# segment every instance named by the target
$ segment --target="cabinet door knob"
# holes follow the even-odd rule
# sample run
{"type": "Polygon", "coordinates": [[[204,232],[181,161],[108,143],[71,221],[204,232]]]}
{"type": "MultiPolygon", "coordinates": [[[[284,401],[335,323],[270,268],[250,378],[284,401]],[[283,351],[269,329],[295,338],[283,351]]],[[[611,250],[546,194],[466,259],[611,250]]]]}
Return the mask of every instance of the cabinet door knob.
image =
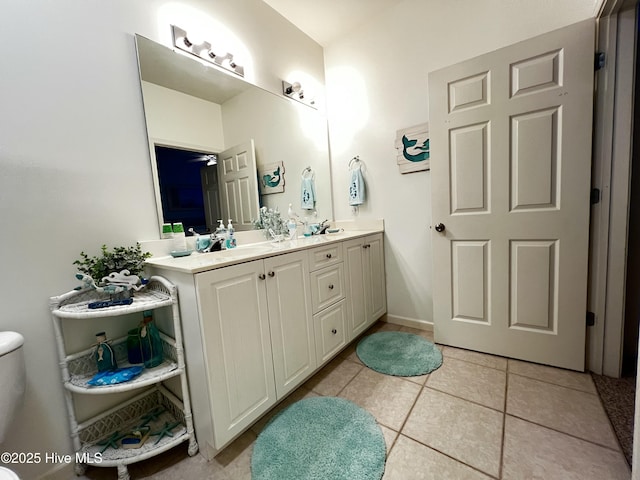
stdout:
{"type": "Polygon", "coordinates": [[[275,272],[274,271],[270,271],[269,273],[268,271],[268,275],[269,277],[273,277],[275,276],[275,272]]]}
{"type": "Polygon", "coordinates": [[[259,279],[261,280],[265,280],[266,277],[264,273],[260,273],[258,276],[259,279]]]}
{"type": "Polygon", "coordinates": [[[331,330],[332,334],[337,334],[337,330],[335,328],[331,330]]]}
{"type": "Polygon", "coordinates": [[[365,244],[364,243],[363,248],[367,249],[365,248],[370,248],[370,244],[365,244]]]}
{"type": "Polygon", "coordinates": [[[326,256],[327,259],[331,259],[332,258],[332,254],[331,253],[327,253],[326,256]]]}
{"type": "Polygon", "coordinates": [[[334,286],[333,284],[329,284],[328,287],[331,291],[334,287],[334,286]]]}

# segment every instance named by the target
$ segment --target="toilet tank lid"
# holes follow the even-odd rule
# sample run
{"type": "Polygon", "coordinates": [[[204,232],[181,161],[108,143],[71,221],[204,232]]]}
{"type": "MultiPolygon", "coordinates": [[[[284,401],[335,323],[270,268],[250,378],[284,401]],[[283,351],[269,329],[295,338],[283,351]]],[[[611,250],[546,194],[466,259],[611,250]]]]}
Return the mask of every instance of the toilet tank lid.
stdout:
{"type": "Polygon", "coordinates": [[[9,331],[2,331],[0,334],[0,356],[7,354],[19,348],[23,345],[24,341],[24,337],[20,333],[9,331]]]}

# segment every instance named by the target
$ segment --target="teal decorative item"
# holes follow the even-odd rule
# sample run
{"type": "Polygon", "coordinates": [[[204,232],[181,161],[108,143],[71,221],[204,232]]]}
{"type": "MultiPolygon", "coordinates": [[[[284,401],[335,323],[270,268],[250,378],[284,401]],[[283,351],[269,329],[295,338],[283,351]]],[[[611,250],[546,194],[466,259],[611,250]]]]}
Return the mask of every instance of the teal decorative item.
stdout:
{"type": "Polygon", "coordinates": [[[386,447],[382,431],[371,414],[348,400],[334,397],[313,397],[296,402],[273,418],[255,441],[251,461],[252,480],[293,480],[308,479],[353,480],[380,480],[384,471],[386,455],[386,447]]]}
{"type": "Polygon", "coordinates": [[[143,321],[140,330],[140,339],[142,350],[142,355],[145,368],[152,368],[161,364],[163,360],[163,349],[159,331],[155,325],[151,311],[148,310],[143,312],[143,321]]]}
{"type": "Polygon", "coordinates": [[[259,167],[260,193],[264,195],[284,192],[285,180],[284,174],[285,170],[283,162],[277,162],[259,167]]]}
{"type": "Polygon", "coordinates": [[[96,363],[99,372],[103,372],[115,369],[117,368],[117,364],[114,352],[111,346],[109,344],[105,332],[100,332],[96,334],[97,344],[95,354],[96,363]]]}
{"type": "Polygon", "coordinates": [[[415,145],[417,144],[417,140],[410,140],[405,136],[403,134],[402,141],[404,146],[403,151],[403,155],[406,160],[413,162],[418,162],[423,161],[429,159],[430,155],[429,139],[427,139],[423,142],[421,146],[417,147],[415,145]],[[411,147],[412,147],[419,152],[414,154],[408,152],[411,147]]]}
{"type": "Polygon", "coordinates": [[[126,341],[127,347],[128,361],[132,364],[142,364],[143,362],[142,346],[140,336],[140,328],[135,328],[128,331],[127,342],[126,341]]]}
{"type": "Polygon", "coordinates": [[[396,161],[401,174],[429,170],[430,166],[430,149],[429,126],[427,122],[416,126],[401,129],[396,132],[396,138],[395,145],[397,152],[396,161]]]}
{"type": "Polygon", "coordinates": [[[384,374],[404,377],[424,375],[440,367],[442,363],[442,352],[432,343],[418,335],[405,332],[392,332],[378,332],[363,338],[356,347],[356,353],[362,362],[371,369],[384,374]]]}
{"type": "Polygon", "coordinates": [[[87,382],[88,385],[93,386],[104,386],[122,383],[129,381],[133,379],[142,373],[143,367],[141,366],[132,366],[130,367],[113,369],[111,370],[99,372],[87,382]]]}

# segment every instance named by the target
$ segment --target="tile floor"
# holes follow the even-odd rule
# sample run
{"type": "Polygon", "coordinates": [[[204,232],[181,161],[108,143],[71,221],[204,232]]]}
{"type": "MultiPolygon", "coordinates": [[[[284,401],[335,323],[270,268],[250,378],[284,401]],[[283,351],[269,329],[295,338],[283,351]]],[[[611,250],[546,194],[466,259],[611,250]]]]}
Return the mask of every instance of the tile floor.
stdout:
{"type": "MultiPolygon", "coordinates": [[[[589,375],[442,346],[444,364],[429,375],[405,378],[382,375],[363,366],[352,345],[291,395],[276,410],[302,398],[319,395],[345,397],[366,409],[377,418],[386,440],[388,452],[384,480],[461,479],[621,480],[630,478],[630,471],[589,375]]],[[[245,480],[250,480],[250,460],[253,443],[271,414],[270,413],[209,463],[202,456],[188,457],[185,446],[177,447],[165,455],[130,466],[131,478],[245,480]]],[[[390,329],[417,333],[432,341],[432,333],[379,322],[368,333],[390,329]]],[[[92,468],[86,472],[86,479],[116,478],[115,469],[92,468]]]]}

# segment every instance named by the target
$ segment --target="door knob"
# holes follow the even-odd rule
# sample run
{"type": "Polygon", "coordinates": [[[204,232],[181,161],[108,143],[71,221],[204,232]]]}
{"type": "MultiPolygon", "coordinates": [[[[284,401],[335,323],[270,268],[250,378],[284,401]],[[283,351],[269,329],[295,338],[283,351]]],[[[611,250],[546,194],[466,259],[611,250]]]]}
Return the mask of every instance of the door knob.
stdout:
{"type": "Polygon", "coordinates": [[[445,229],[445,225],[441,223],[439,223],[435,225],[435,230],[440,233],[442,233],[445,229]]]}
{"type": "Polygon", "coordinates": [[[337,328],[336,330],[335,328],[331,330],[332,334],[335,334],[333,335],[337,334],[337,328]]]}
{"type": "Polygon", "coordinates": [[[259,279],[261,280],[265,280],[265,278],[266,278],[264,273],[260,273],[258,276],[259,279]]]}
{"type": "Polygon", "coordinates": [[[273,271],[269,271],[268,274],[269,277],[273,277],[275,276],[275,272],[273,271]]]}

